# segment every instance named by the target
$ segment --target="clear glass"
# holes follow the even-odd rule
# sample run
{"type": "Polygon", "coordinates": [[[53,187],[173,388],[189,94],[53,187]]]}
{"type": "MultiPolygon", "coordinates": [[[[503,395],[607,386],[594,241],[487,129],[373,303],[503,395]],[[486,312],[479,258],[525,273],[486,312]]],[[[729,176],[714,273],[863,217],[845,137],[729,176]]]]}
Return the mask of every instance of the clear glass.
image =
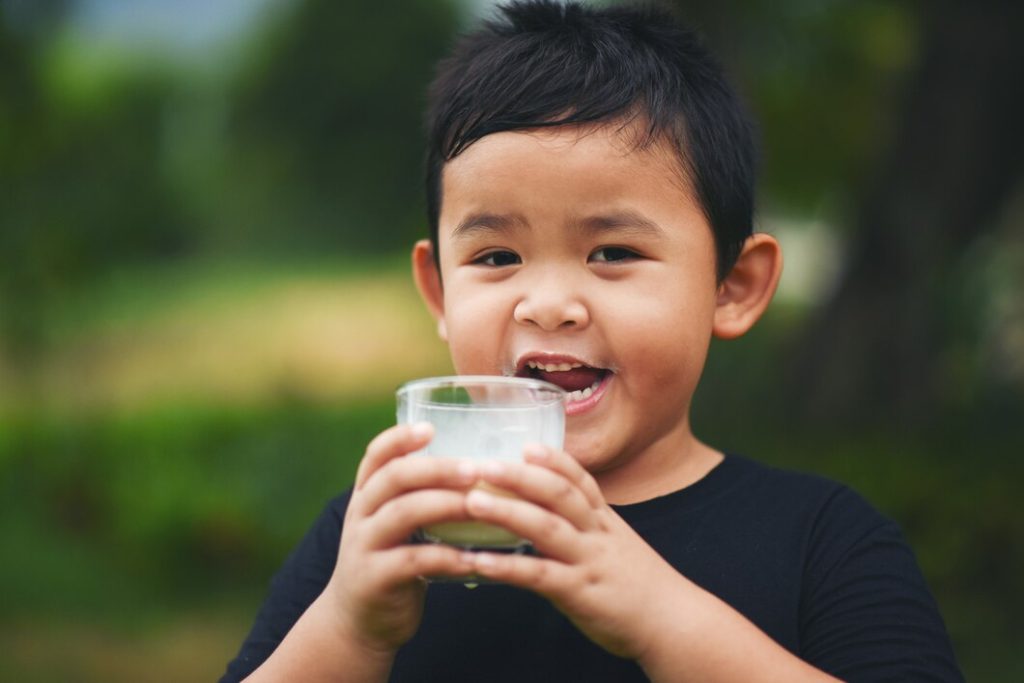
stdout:
{"type": "MultiPolygon", "coordinates": [[[[399,423],[408,424],[424,421],[434,425],[435,435],[429,444],[412,456],[438,456],[485,460],[521,460],[525,444],[538,443],[562,449],[565,429],[564,392],[560,387],[536,379],[489,376],[453,376],[416,380],[403,385],[397,392],[397,418],[399,423]]],[[[530,545],[525,540],[499,527],[479,522],[452,522],[432,525],[421,530],[423,540],[451,544],[459,547],[519,551],[530,545]]],[[[506,492],[488,487],[494,494],[511,495],[506,492]]]]}

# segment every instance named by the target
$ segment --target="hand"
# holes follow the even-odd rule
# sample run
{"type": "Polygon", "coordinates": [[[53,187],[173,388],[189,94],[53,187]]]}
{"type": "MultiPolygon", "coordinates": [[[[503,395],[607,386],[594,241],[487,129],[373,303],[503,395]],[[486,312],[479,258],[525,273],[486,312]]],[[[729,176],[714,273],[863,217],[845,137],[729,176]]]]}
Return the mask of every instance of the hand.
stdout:
{"type": "Polygon", "coordinates": [[[530,540],[543,557],[478,553],[472,556],[477,575],[525,588],[545,596],[594,642],[616,655],[640,660],[650,639],[648,633],[658,602],[686,581],[607,505],[594,478],[569,454],[541,447],[528,447],[524,462],[487,462],[481,466],[481,480],[517,495],[519,499],[494,496],[476,488],[466,498],[468,512],[476,520],[494,523],[530,540]]]}
{"type": "Polygon", "coordinates": [[[466,520],[465,494],[478,477],[473,463],[449,458],[408,458],[404,456],[424,446],[434,434],[430,424],[402,425],[386,430],[371,442],[357,472],[354,489],[346,513],[336,568],[326,589],[336,607],[343,633],[374,652],[392,653],[413,635],[420,622],[425,592],[424,575],[465,576],[473,573],[473,565],[468,553],[442,545],[410,545],[407,540],[417,528],[436,522],[466,520]]]}

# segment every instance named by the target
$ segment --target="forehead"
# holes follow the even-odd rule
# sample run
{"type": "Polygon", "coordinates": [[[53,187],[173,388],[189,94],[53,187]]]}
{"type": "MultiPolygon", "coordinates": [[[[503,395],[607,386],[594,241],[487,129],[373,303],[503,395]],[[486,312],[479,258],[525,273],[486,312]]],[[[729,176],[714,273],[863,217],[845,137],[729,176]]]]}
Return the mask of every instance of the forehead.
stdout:
{"type": "MultiPolygon", "coordinates": [[[[642,204],[647,200],[669,199],[691,210],[697,206],[678,148],[668,138],[647,139],[646,130],[638,124],[609,123],[591,126],[562,126],[531,130],[505,131],[485,136],[443,166],[441,224],[455,209],[467,209],[467,204],[520,202],[535,206],[547,200],[555,204],[586,202],[614,203],[621,200],[642,204]]],[[[474,211],[485,207],[469,206],[474,211]]]]}

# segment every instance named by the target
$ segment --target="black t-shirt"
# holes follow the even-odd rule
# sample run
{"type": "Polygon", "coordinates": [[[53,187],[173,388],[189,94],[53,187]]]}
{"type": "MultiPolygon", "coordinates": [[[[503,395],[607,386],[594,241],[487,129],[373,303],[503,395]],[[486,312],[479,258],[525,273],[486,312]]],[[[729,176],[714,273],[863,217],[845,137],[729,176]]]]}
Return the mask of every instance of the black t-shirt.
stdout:
{"type": "MultiPolygon", "coordinates": [[[[641,503],[614,507],[624,520],[681,573],[730,604],[781,645],[816,666],[846,681],[962,681],[940,614],[899,528],[849,489],[819,477],[773,469],[732,454],[703,479],[685,489],[641,503]]],[[[529,592],[504,585],[483,585],[471,590],[460,584],[436,583],[428,588],[423,620],[414,638],[398,652],[391,675],[391,682],[430,681],[646,681],[636,663],[613,656],[593,644],[545,600],[529,592]]],[[[266,659],[325,585],[334,568],[348,493],[332,501],[274,578],[268,596],[236,659],[230,663],[221,683],[240,681],[266,659]]]]}

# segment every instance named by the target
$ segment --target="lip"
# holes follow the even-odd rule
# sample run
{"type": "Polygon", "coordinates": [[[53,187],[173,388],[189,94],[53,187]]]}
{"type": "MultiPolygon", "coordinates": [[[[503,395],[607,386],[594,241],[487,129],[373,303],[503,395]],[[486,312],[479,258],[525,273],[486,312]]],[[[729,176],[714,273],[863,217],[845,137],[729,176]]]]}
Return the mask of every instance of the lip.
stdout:
{"type": "Polygon", "coordinates": [[[616,373],[607,371],[598,386],[589,397],[576,402],[567,402],[565,408],[566,416],[574,416],[588,411],[595,407],[601,400],[606,392],[616,373]]]}
{"type": "Polygon", "coordinates": [[[517,358],[514,372],[515,376],[523,376],[529,361],[547,364],[567,363],[572,364],[576,363],[590,367],[604,370],[605,374],[598,386],[589,397],[578,401],[566,402],[565,407],[566,416],[574,416],[590,411],[600,402],[607,391],[615,375],[612,369],[589,361],[574,355],[555,352],[527,352],[517,358]]]}

